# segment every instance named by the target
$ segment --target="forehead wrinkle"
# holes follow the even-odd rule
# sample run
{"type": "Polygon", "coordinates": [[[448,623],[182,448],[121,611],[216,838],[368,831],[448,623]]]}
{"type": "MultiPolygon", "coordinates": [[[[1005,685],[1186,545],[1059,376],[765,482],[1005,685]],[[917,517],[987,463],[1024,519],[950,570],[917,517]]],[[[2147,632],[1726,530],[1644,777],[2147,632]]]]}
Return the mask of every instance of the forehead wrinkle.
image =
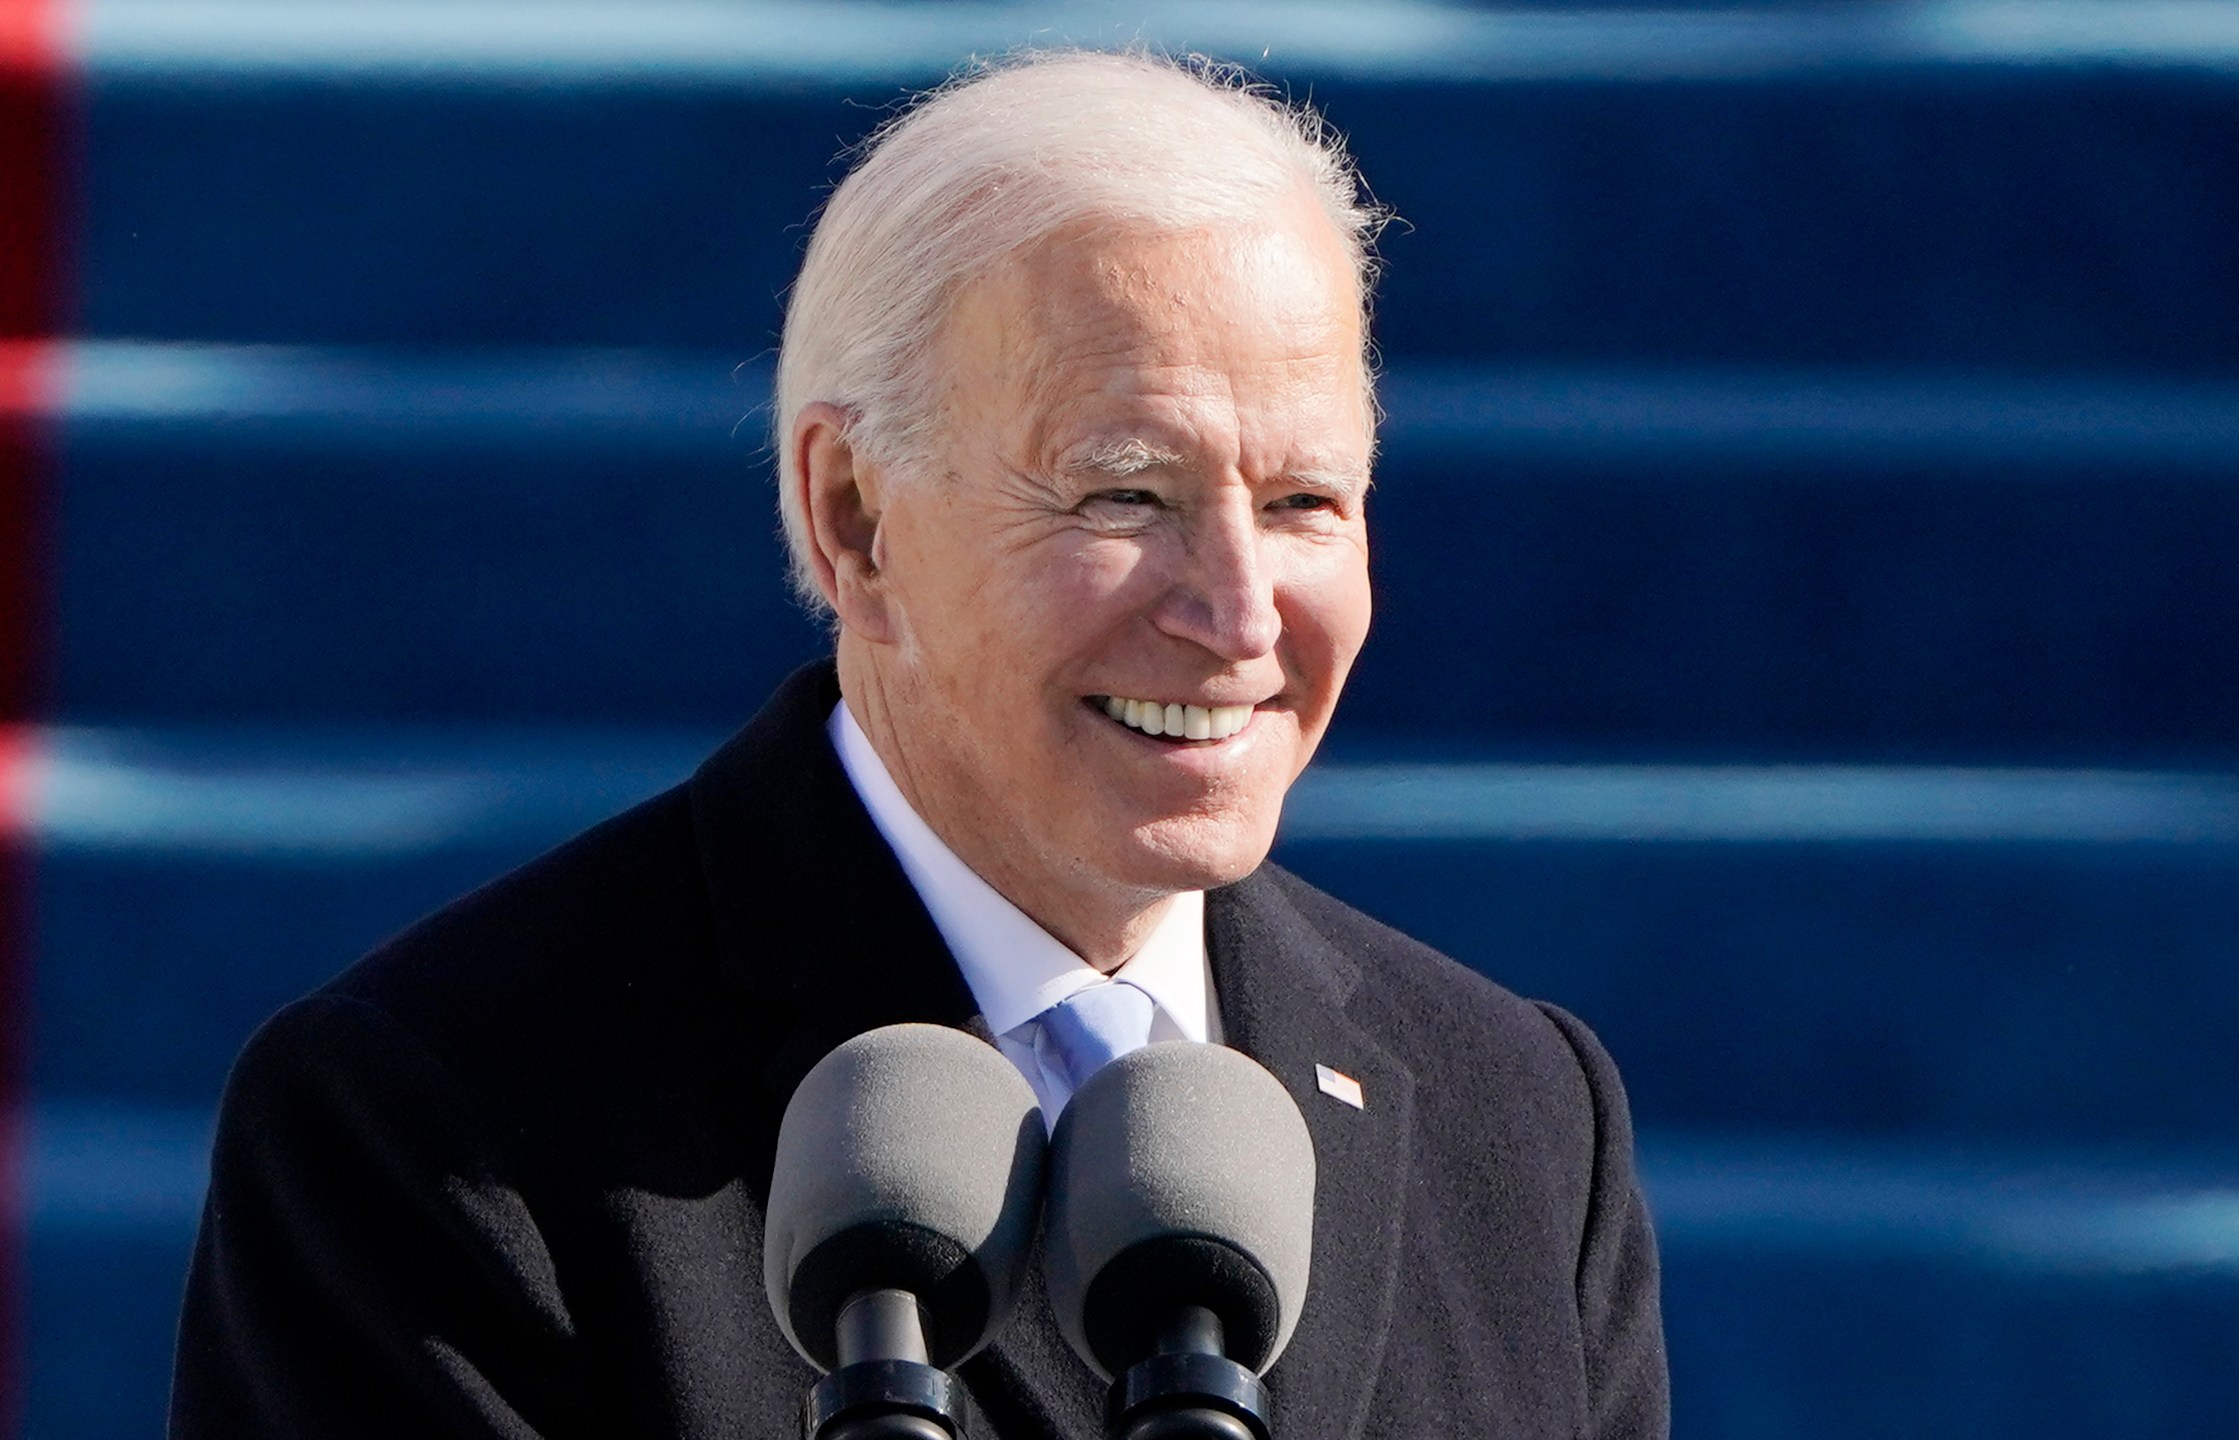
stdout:
{"type": "MultiPolygon", "coordinates": [[[[1291,477],[1336,495],[1366,491],[1366,455],[1357,463],[1346,445],[1293,447],[1304,436],[1282,433],[1303,409],[1326,408],[1321,392],[1333,378],[1365,394],[1355,301],[1339,315],[1293,292],[1289,247],[1256,235],[1149,235],[1150,253],[1138,256],[1105,227],[1054,237],[973,281],[949,317],[947,382],[962,429],[1004,453],[1008,466],[1050,482],[1076,477],[1127,477],[1162,466],[1178,471],[1236,469],[1263,484],[1291,477]],[[1218,286],[1237,284],[1276,307],[1238,320],[1218,286]],[[1252,342],[1272,330],[1286,342],[1277,351],[1252,342]],[[1263,276],[1255,266],[1269,254],[1284,262],[1263,276]]],[[[1373,422],[1363,413],[1364,450],[1373,453],[1373,422]]]]}
{"type": "Polygon", "coordinates": [[[1127,393],[1141,383],[1142,333],[1126,323],[1064,326],[1024,309],[1012,311],[1020,322],[1018,363],[1012,371],[1011,407],[1023,420],[1027,450],[1057,475],[1133,475],[1159,465],[1179,465],[1184,457],[1172,443],[1153,438],[1145,431],[1161,428],[1140,410],[1145,396],[1127,393]],[[1078,435],[1089,431],[1088,438],[1065,444],[1068,431],[1078,435]]]}

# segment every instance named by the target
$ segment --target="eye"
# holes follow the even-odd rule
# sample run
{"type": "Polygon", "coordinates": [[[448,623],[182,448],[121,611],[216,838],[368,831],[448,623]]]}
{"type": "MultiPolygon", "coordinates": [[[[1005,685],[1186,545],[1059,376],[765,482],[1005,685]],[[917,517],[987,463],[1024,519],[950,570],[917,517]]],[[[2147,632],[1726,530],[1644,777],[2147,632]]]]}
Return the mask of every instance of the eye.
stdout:
{"type": "Polygon", "coordinates": [[[1162,497],[1152,490],[1123,488],[1099,491],[1087,497],[1085,504],[1113,506],[1128,508],[1157,508],[1163,504],[1162,497]]]}
{"type": "Polygon", "coordinates": [[[1316,492],[1294,492],[1270,502],[1268,509],[1280,511],[1301,511],[1334,510],[1338,507],[1336,499],[1329,495],[1316,492]]]}

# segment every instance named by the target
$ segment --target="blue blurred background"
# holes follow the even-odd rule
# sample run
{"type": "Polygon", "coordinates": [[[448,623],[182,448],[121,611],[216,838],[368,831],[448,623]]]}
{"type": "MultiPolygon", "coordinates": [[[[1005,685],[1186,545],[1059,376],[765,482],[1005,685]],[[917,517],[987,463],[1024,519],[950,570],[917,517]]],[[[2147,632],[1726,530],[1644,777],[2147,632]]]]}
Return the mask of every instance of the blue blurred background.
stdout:
{"type": "Polygon", "coordinates": [[[1110,5],[93,0],[64,11],[73,123],[65,333],[43,353],[48,680],[22,765],[30,855],[28,1098],[18,1176],[23,1437],[122,1440],[159,1434],[174,1313],[225,1066],[256,1020],[419,913],[689,770],[818,639],[783,593],[760,414],[784,288],[840,150],[964,57],[1030,42],[1144,40],[1231,57],[1327,110],[1395,211],[1378,314],[1389,418],[1375,500],[1378,623],[1328,750],[1293,799],[1279,859],[1501,980],[1584,1014],[1626,1070],[1662,1240],[1680,1437],[2161,1437],[2239,1434],[2239,8],[2216,3],[1864,3],[1609,11],[1422,3],[1110,5]]]}

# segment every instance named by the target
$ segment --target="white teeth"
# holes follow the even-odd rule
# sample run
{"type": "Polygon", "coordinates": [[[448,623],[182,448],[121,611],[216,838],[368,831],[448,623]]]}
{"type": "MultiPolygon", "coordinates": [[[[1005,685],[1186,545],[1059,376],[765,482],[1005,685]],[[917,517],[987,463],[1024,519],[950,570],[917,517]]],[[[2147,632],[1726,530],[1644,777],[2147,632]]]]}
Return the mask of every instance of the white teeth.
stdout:
{"type": "Polygon", "coordinates": [[[1104,697],[1101,707],[1108,716],[1147,735],[1219,741],[1239,733],[1249,725],[1255,709],[1252,705],[1206,706],[1104,697]]]}

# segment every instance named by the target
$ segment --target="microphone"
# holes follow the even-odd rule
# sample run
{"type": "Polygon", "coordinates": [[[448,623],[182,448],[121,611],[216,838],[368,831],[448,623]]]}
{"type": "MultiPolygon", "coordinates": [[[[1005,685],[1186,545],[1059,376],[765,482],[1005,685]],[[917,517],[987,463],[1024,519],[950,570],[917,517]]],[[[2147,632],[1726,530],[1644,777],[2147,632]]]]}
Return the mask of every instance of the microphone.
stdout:
{"type": "Polygon", "coordinates": [[[1279,1080],[1242,1052],[1214,1045],[1165,1042],[1127,1053],[1096,1072],[1068,1102],[1052,1139],[1051,1172],[1045,1204],[1043,1262],[1046,1287],[1060,1330],[1083,1359],[1112,1384],[1106,1433],[1114,1440],[1269,1440],[1267,1393],[1259,1378],[1287,1345],[1303,1306],[1311,1260],[1315,1158],[1304,1118],[1279,1080]]]}
{"type": "Polygon", "coordinates": [[[1044,1123],[1028,1082],[994,1048],[958,1030],[908,1023],[866,1032],[831,1051],[811,1070],[789,1101],[780,1130],[765,1229],[765,1282],[773,1314],[791,1344],[825,1375],[810,1392],[804,1414],[805,1440],[950,1440],[960,1432],[961,1386],[946,1372],[988,1342],[1006,1319],[1026,1267],[1039,1203],[1046,1144],[1044,1123]]]}

